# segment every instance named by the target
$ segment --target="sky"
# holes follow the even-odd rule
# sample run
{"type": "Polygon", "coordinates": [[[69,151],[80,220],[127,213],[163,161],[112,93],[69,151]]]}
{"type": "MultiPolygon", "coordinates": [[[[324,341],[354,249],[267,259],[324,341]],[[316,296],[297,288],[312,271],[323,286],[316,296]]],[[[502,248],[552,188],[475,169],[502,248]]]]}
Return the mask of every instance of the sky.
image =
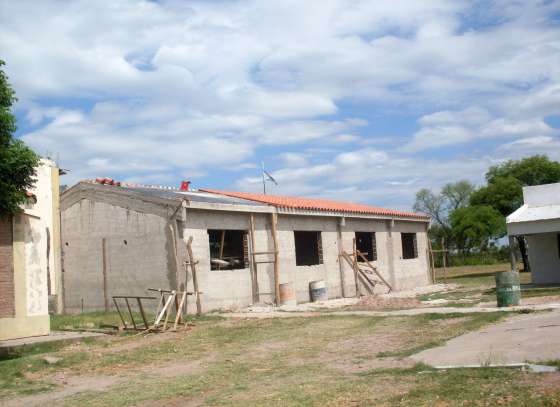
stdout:
{"type": "Polygon", "coordinates": [[[181,180],[191,180],[194,187],[261,192],[261,161],[279,183],[267,185],[269,193],[354,201],[399,209],[409,209],[419,188],[438,189],[446,183],[466,179],[480,186],[488,166],[534,154],[543,154],[560,161],[560,1],[502,0],[493,1],[429,0],[362,1],[358,0],[254,1],[18,1],[0,1],[0,57],[19,100],[15,107],[19,137],[40,154],[54,158],[68,173],[61,181],[69,186],[80,180],[102,176],[128,182],[179,186],[181,180]]]}

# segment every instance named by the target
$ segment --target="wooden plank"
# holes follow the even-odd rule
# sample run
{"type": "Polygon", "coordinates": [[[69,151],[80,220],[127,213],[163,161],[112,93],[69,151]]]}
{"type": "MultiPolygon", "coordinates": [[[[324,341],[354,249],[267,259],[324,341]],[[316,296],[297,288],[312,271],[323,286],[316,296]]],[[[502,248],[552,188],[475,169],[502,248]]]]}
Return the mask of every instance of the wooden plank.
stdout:
{"type": "Polygon", "coordinates": [[[389,289],[389,291],[392,291],[392,287],[391,286],[381,275],[377,270],[367,259],[361,252],[357,251],[357,253],[363,260],[371,269],[382,281],[389,289]]]}
{"type": "Polygon", "coordinates": [[[173,299],[173,295],[169,294],[167,300],[165,300],[165,303],[156,319],[154,323],[154,327],[157,327],[161,321],[161,320],[165,314],[167,309],[169,306],[169,305],[173,299]]]}
{"type": "MultiPolygon", "coordinates": [[[[219,252],[219,259],[221,260],[223,257],[223,253],[225,237],[225,230],[222,230],[221,233],[221,238],[219,252]]],[[[221,267],[220,263],[219,265],[218,263],[218,269],[222,268],[221,267]]]]}
{"type": "MultiPolygon", "coordinates": [[[[446,253],[444,252],[442,256],[442,261],[444,276],[444,283],[447,284],[447,279],[446,260],[446,253]]],[[[445,251],[445,238],[442,237],[441,241],[442,247],[442,251],[445,251]]]]}
{"type": "Polygon", "coordinates": [[[171,314],[172,307],[172,303],[175,302],[176,302],[176,293],[174,290],[170,295],[170,297],[171,301],[169,302],[168,303],[167,309],[165,314],[165,318],[163,326],[162,330],[163,328],[164,332],[167,328],[167,326],[170,314],[171,314]]]}
{"type": "Polygon", "coordinates": [[[277,235],[277,221],[278,217],[276,212],[271,213],[271,232],[273,241],[274,249],[274,274],[275,296],[275,301],[277,306],[280,305],[280,300],[279,277],[279,249],[277,235]]]}
{"type": "Polygon", "coordinates": [[[194,291],[196,295],[196,299],[197,315],[201,315],[202,310],[201,305],[201,301],[200,296],[201,292],[199,292],[198,285],[198,281],[197,277],[196,266],[192,250],[192,244],[193,238],[192,236],[188,238],[187,247],[187,252],[189,259],[193,280],[194,291]]]}
{"type": "Polygon", "coordinates": [[[356,292],[356,296],[360,296],[359,284],[357,270],[357,265],[356,246],[356,240],[357,239],[353,238],[353,262],[352,267],[354,270],[355,286],[356,292]]]}
{"type": "Polygon", "coordinates": [[[342,298],[346,298],[346,292],[345,275],[343,263],[340,260],[340,255],[343,249],[342,229],[341,222],[342,217],[337,223],[337,246],[339,254],[338,262],[339,268],[340,277],[341,285],[341,294],[342,298]]]}
{"type": "Polygon", "coordinates": [[[256,259],[255,255],[258,253],[255,250],[256,246],[255,235],[255,225],[254,216],[251,212],[249,219],[250,227],[250,236],[251,254],[250,259],[251,263],[250,272],[251,270],[252,292],[252,297],[253,303],[258,303],[260,300],[258,282],[258,270],[256,264],[256,259]]]}
{"type": "Polygon", "coordinates": [[[180,303],[178,309],[177,307],[177,312],[174,324],[174,330],[176,330],[179,323],[180,321],[181,323],[183,307],[187,297],[187,293],[185,292],[182,293],[182,294],[180,303]]]}
{"type": "Polygon", "coordinates": [[[104,304],[105,312],[109,312],[108,286],[107,277],[107,263],[106,242],[106,238],[102,238],[102,264],[103,284],[104,304]]]}

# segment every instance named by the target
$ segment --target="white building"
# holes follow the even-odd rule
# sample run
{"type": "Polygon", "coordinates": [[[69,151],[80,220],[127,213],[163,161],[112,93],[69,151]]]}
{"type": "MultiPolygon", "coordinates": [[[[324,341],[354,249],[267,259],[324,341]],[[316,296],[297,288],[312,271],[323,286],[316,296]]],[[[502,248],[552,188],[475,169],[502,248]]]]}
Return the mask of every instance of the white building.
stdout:
{"type": "Polygon", "coordinates": [[[509,237],[525,235],[528,245],[528,252],[532,275],[532,282],[536,284],[547,284],[560,283],[560,183],[526,187],[523,188],[524,205],[506,218],[507,228],[509,237]]]}
{"type": "Polygon", "coordinates": [[[42,159],[40,165],[36,170],[36,182],[34,187],[29,193],[30,199],[21,212],[10,218],[0,218],[0,340],[50,334],[49,304],[49,296],[53,301],[53,307],[58,310],[61,300],[60,243],[59,188],[59,170],[53,161],[42,159]]]}

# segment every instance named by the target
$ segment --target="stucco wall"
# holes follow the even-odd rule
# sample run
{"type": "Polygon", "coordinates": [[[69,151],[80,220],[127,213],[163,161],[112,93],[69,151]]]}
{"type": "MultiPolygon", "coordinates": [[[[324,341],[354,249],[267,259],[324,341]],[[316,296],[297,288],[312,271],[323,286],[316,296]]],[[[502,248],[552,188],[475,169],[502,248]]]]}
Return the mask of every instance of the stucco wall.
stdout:
{"type": "Polygon", "coordinates": [[[528,251],[532,274],[532,282],[536,284],[541,284],[560,283],[560,257],[558,251],[557,233],[547,233],[545,234],[530,235],[526,236],[528,243],[529,250],[528,251]]]}
{"type": "Polygon", "coordinates": [[[50,332],[50,319],[48,313],[49,270],[53,272],[52,277],[54,278],[58,263],[58,257],[53,255],[56,247],[55,243],[58,238],[57,231],[53,226],[56,222],[55,211],[57,207],[57,193],[53,193],[53,177],[58,176],[58,170],[52,161],[43,159],[40,166],[36,170],[36,180],[34,188],[30,191],[37,197],[36,203],[29,202],[23,206],[23,213],[14,216],[12,227],[12,257],[4,256],[3,260],[11,263],[11,268],[13,275],[13,313],[5,318],[0,318],[0,340],[20,337],[46,335],[50,332]]]}

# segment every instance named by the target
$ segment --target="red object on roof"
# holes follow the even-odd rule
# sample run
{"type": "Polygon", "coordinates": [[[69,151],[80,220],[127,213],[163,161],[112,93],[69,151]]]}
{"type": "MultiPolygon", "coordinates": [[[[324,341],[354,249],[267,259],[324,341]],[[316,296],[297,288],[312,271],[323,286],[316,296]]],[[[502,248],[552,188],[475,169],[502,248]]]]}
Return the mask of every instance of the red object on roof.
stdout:
{"type": "Polygon", "coordinates": [[[369,214],[385,216],[406,217],[425,220],[429,220],[429,217],[421,214],[387,209],[365,205],[343,202],[321,199],[312,199],[295,197],[258,194],[252,193],[223,191],[210,189],[199,189],[199,191],[217,194],[268,204],[276,207],[306,210],[341,212],[363,214],[369,214]]]}

